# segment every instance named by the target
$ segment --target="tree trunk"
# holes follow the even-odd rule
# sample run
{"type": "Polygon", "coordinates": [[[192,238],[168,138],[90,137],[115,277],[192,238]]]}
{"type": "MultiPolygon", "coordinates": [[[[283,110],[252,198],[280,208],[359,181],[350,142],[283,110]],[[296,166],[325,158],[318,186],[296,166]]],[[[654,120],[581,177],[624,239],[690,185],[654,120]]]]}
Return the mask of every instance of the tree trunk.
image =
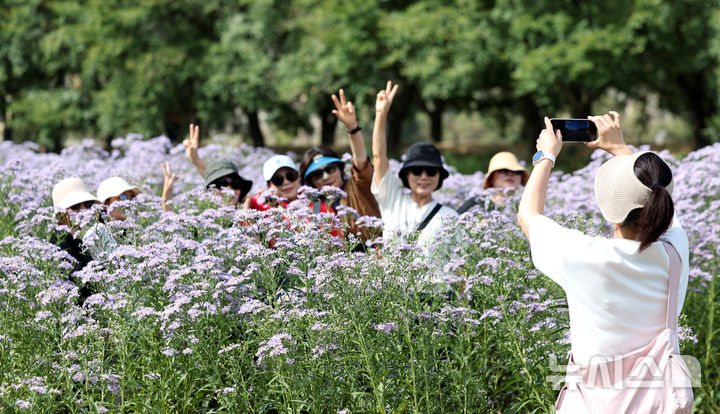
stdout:
{"type": "Polygon", "coordinates": [[[430,119],[430,136],[433,143],[438,143],[442,141],[443,137],[443,115],[446,105],[446,101],[442,99],[434,99],[432,102],[432,107],[424,105],[426,113],[427,113],[430,119]]]}
{"type": "Polygon", "coordinates": [[[249,133],[251,137],[252,141],[254,147],[264,147],[265,145],[264,136],[260,127],[259,117],[257,111],[247,112],[248,119],[248,123],[249,133]]]}
{"type": "MultiPolygon", "coordinates": [[[[332,147],[334,143],[334,135],[335,131],[338,121],[336,116],[332,113],[333,105],[328,104],[322,107],[318,114],[321,120],[321,146],[328,147],[332,147]]],[[[329,102],[333,102],[329,99],[325,100],[329,102]]]]}
{"type": "Polygon", "coordinates": [[[571,118],[587,118],[587,116],[592,115],[592,104],[595,98],[589,95],[583,88],[575,84],[571,84],[569,87],[568,96],[571,107],[571,118]]]}
{"type": "Polygon", "coordinates": [[[540,113],[540,109],[534,99],[529,95],[524,95],[519,100],[519,111],[523,121],[521,131],[521,139],[525,142],[527,142],[527,149],[530,156],[536,152],[536,140],[540,131],[544,128],[543,119],[540,113]]]}
{"type": "Polygon", "coordinates": [[[410,111],[412,102],[415,95],[415,88],[411,83],[405,87],[399,89],[394,99],[388,115],[387,134],[387,150],[389,155],[396,155],[399,151],[402,138],[403,123],[410,111]]]}
{"type": "Polygon", "coordinates": [[[690,112],[689,116],[693,131],[693,141],[695,149],[709,145],[713,142],[705,133],[708,118],[712,116],[717,110],[717,104],[716,97],[709,93],[711,89],[705,87],[703,72],[693,74],[684,75],[678,76],[678,83],[686,97],[685,101],[688,102],[690,112]]]}
{"type": "Polygon", "coordinates": [[[169,139],[173,142],[179,142],[182,136],[179,132],[180,127],[176,117],[172,115],[166,116],[164,124],[165,133],[169,139]]]}
{"type": "Polygon", "coordinates": [[[0,97],[0,120],[3,124],[2,136],[0,136],[0,141],[5,140],[12,141],[12,130],[9,124],[11,120],[11,115],[8,110],[9,105],[9,101],[12,99],[10,95],[4,95],[0,97]]]}

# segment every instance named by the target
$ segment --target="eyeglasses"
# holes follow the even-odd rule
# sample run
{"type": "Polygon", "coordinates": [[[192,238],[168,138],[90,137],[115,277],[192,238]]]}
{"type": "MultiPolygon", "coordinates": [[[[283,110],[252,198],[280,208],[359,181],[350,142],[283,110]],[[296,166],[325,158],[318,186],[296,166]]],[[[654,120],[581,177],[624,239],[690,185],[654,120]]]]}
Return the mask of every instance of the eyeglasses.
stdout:
{"type": "Polygon", "coordinates": [[[496,172],[500,174],[509,174],[518,175],[522,175],[523,172],[521,171],[517,171],[506,169],[500,169],[496,171],[496,172]]]}
{"type": "Polygon", "coordinates": [[[87,201],[81,202],[73,205],[68,208],[68,210],[74,211],[78,211],[86,209],[90,209],[97,202],[89,200],[87,201]]]}
{"type": "Polygon", "coordinates": [[[439,168],[437,167],[432,167],[416,166],[414,167],[410,167],[408,168],[410,172],[411,173],[416,176],[418,176],[422,175],[423,171],[425,172],[427,176],[432,177],[436,176],[439,172],[439,168]]]}
{"type": "Polygon", "coordinates": [[[273,175],[269,181],[274,185],[280,187],[284,182],[286,178],[288,182],[294,182],[299,178],[299,174],[296,170],[288,170],[284,176],[282,173],[277,172],[273,175]]]}
{"type": "Polygon", "coordinates": [[[323,168],[319,168],[314,171],[308,175],[307,180],[312,181],[326,174],[330,175],[334,173],[339,170],[339,166],[335,163],[331,163],[323,168]]]}
{"type": "Polygon", "coordinates": [[[210,186],[217,189],[221,189],[225,187],[229,187],[235,190],[241,190],[243,187],[243,181],[237,178],[223,177],[211,183],[210,186]]]}

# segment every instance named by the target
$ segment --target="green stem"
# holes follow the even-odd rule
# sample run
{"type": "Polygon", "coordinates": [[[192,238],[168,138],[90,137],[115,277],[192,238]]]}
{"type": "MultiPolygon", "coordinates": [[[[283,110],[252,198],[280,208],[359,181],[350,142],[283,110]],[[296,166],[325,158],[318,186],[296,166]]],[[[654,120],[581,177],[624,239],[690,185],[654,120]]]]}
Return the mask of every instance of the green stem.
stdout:
{"type": "Polygon", "coordinates": [[[385,410],[382,403],[382,398],[378,394],[377,387],[374,380],[374,377],[370,360],[362,333],[358,325],[353,320],[353,324],[358,334],[358,338],[362,353],[365,361],[366,369],[370,378],[372,389],[373,387],[373,394],[375,398],[378,411],[385,413],[385,410]]]}

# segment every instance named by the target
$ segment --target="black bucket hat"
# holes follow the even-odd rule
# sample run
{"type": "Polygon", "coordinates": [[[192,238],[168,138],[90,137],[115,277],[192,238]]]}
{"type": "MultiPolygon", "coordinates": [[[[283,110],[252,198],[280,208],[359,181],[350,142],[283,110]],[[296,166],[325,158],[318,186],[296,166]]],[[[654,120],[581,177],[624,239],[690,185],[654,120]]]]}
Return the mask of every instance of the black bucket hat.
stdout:
{"type": "Polygon", "coordinates": [[[205,187],[209,188],[212,183],[216,180],[226,176],[231,176],[234,180],[238,180],[241,186],[241,192],[240,201],[250,192],[252,185],[252,181],[244,179],[238,172],[238,168],[232,161],[226,160],[220,160],[209,163],[206,169],[205,178],[205,187]]]}
{"type": "Polygon", "coordinates": [[[406,169],[413,167],[435,167],[439,168],[440,178],[437,189],[441,189],[444,179],[449,176],[449,172],[444,167],[440,151],[431,143],[420,142],[410,146],[406,152],[405,156],[405,160],[400,169],[399,175],[405,187],[410,188],[408,183],[406,169]]]}

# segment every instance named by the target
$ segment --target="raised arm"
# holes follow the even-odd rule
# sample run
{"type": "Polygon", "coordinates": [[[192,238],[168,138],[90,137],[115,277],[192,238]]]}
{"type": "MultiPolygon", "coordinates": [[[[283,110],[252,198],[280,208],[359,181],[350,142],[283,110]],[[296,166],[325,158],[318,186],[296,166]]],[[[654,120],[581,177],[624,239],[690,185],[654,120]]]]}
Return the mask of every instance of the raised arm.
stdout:
{"type": "MultiPolygon", "coordinates": [[[[551,159],[543,158],[534,166],[523,193],[518,210],[518,221],[525,235],[529,238],[529,227],[530,223],[535,216],[543,214],[549,178],[554,163],[551,159]]],[[[556,158],[562,147],[562,136],[560,131],[555,132],[549,119],[545,116],[544,120],[546,128],[542,130],[536,142],[536,149],[547,154],[553,154],[556,158]]]]}
{"type": "Polygon", "coordinates": [[[387,148],[386,127],[389,110],[398,88],[397,84],[393,86],[392,81],[388,81],[385,90],[381,90],[377,95],[376,102],[376,114],[372,138],[373,165],[374,169],[374,182],[379,185],[386,173],[389,167],[387,152],[387,148]]]}
{"type": "Polygon", "coordinates": [[[358,171],[363,171],[367,167],[368,159],[367,153],[362,133],[357,122],[354,105],[350,101],[346,101],[344,90],[340,88],[339,93],[339,98],[334,94],[331,96],[336,108],[332,112],[337,118],[341,122],[345,125],[349,136],[351,152],[353,160],[353,164],[358,171]]]}
{"type": "Polygon", "coordinates": [[[161,165],[164,175],[164,182],[161,205],[163,211],[171,211],[170,207],[165,203],[172,198],[174,182],[180,177],[179,175],[172,173],[170,166],[168,162],[161,165]]]}
{"type": "MultiPolygon", "coordinates": [[[[518,211],[518,221],[525,234],[529,237],[529,224],[534,216],[543,214],[548,182],[553,163],[549,160],[543,159],[534,167],[524,191],[518,211]]],[[[596,125],[598,132],[598,139],[585,144],[590,148],[601,148],[614,156],[621,155],[629,155],[633,153],[629,146],[625,143],[622,132],[620,115],[614,111],[610,111],[607,115],[587,117],[596,125]]],[[[556,156],[562,147],[562,137],[559,130],[555,135],[549,119],[545,118],[546,128],[541,132],[536,145],[537,149],[547,153],[551,153],[556,156]]]]}
{"type": "Polygon", "coordinates": [[[199,144],[199,125],[190,124],[189,129],[189,138],[183,141],[183,145],[185,148],[187,157],[196,169],[204,178],[207,165],[199,156],[198,152],[199,144]]]}

